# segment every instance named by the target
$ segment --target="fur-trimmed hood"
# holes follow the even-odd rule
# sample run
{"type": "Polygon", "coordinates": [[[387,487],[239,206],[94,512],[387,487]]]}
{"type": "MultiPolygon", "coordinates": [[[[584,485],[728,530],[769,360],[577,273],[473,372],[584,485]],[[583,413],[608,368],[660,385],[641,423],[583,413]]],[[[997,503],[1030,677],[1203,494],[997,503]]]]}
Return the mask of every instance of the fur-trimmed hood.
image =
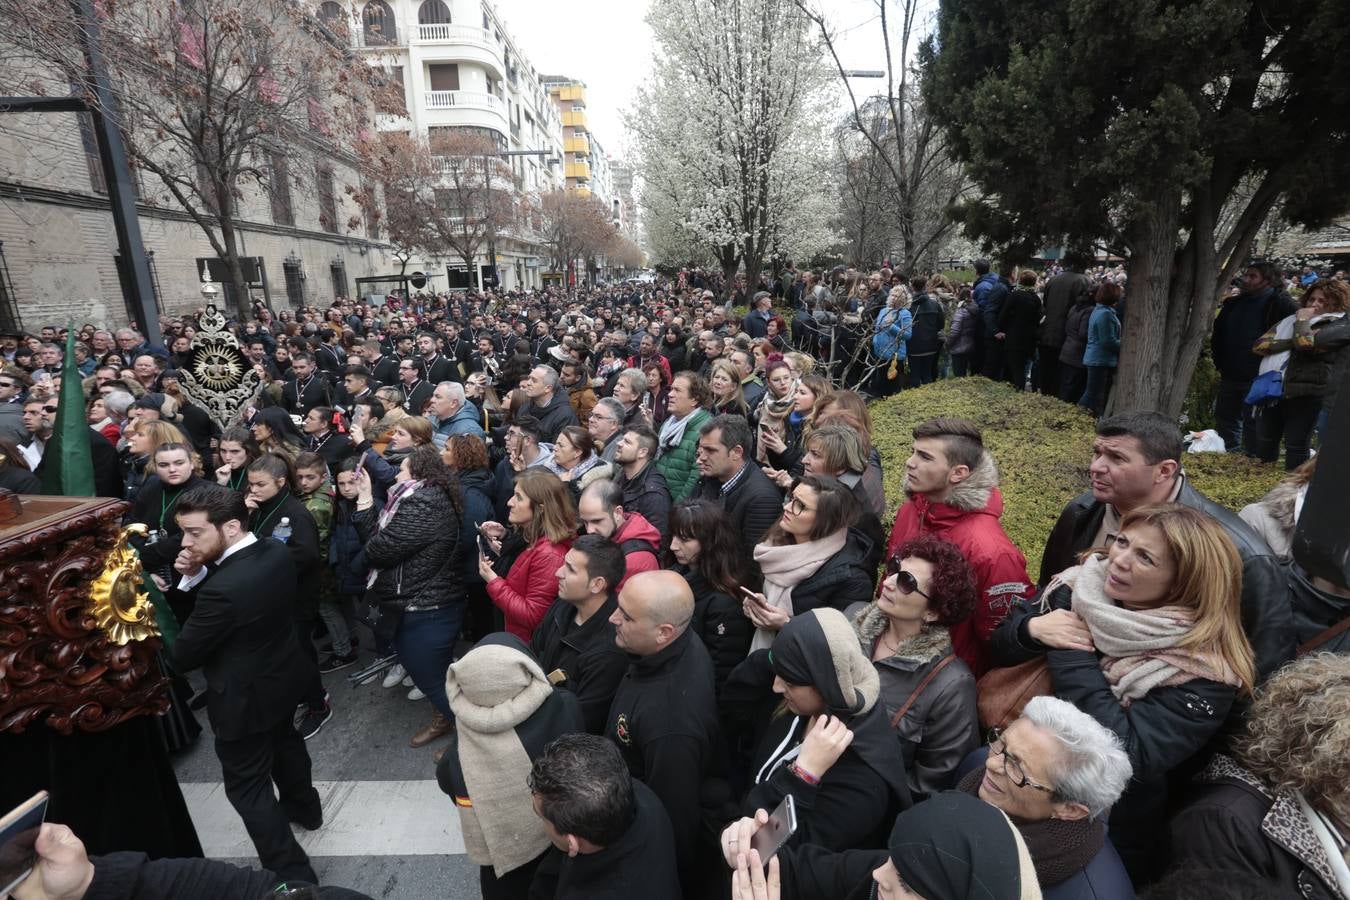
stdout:
{"type": "MultiPolygon", "coordinates": [[[[894,658],[921,663],[949,654],[952,646],[949,630],[944,626],[926,625],[920,633],[902,642],[893,655],[894,658]]],[[[864,653],[870,655],[876,641],[888,628],[888,620],[875,601],[861,610],[853,619],[853,625],[864,653]]]]}
{"type": "MultiPolygon", "coordinates": [[[[997,511],[990,510],[995,515],[1001,515],[1002,509],[1001,496],[996,494],[999,484],[998,470],[992,456],[985,450],[980,461],[965,480],[953,487],[944,501],[933,506],[948,506],[965,513],[982,511],[989,507],[991,498],[998,498],[997,511]]],[[[907,492],[911,499],[919,499],[914,494],[907,492]]]]}

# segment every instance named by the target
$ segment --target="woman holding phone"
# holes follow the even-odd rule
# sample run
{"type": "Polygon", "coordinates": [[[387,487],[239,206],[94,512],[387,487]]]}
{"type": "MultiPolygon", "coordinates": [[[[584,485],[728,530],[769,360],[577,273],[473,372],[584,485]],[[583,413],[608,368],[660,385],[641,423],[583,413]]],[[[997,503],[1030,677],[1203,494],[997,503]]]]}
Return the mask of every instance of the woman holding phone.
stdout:
{"type": "Polygon", "coordinates": [[[785,497],[783,515],[753,552],[765,580],[762,594],[743,589],[743,610],[757,630],[752,649],[769,648],[775,636],[795,615],[820,607],[846,608],[854,603],[871,601],[873,587],[866,561],[871,542],[859,532],[852,531],[862,508],[847,487],[833,477],[812,475],[800,478],[785,497]]]}

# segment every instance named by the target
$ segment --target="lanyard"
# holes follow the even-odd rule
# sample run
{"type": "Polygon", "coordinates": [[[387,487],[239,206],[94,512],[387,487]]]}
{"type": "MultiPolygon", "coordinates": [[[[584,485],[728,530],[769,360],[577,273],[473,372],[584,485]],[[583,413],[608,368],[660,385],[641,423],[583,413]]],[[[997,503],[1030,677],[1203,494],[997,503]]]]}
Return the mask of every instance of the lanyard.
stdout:
{"type": "Polygon", "coordinates": [[[246,468],[241,468],[233,471],[229,477],[227,484],[228,488],[238,491],[241,489],[246,480],[246,468]]]}
{"type": "Polygon", "coordinates": [[[182,492],[181,488],[178,493],[173,496],[172,500],[168,500],[168,490],[163,490],[161,496],[161,515],[159,521],[159,527],[160,531],[165,531],[165,521],[168,511],[174,507],[182,492]]]}
{"type": "Polygon", "coordinates": [[[296,384],[296,400],[297,404],[303,404],[303,395],[309,385],[313,380],[315,376],[312,375],[302,383],[297,379],[296,384]]]}
{"type": "Polygon", "coordinates": [[[269,520],[281,507],[289,496],[289,491],[283,491],[279,496],[278,501],[271,510],[267,512],[255,526],[251,529],[255,534],[259,534],[269,520]]]}

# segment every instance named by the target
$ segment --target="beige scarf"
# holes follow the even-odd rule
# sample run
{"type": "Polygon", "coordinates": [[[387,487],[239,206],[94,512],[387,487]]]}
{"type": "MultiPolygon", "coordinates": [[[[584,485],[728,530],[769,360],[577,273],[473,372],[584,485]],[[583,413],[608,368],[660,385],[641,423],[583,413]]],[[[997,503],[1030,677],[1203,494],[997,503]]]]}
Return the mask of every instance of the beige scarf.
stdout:
{"type": "Polygon", "coordinates": [[[476,647],[449,668],[446,678],[447,698],[456,719],[458,758],[472,806],[458,806],[466,852],[475,865],[492,866],[498,878],[534,859],[551,845],[541,820],[534,813],[527,779],[532,763],[514,730],[546,701],[553,691],[543,671],[532,658],[507,646],[487,644],[476,647]]]}
{"type": "MultiPolygon", "coordinates": [[[[754,549],[753,555],[764,577],[763,593],[769,605],[791,616],[795,614],[791,596],[795,586],[816,573],[827,560],[843,549],[847,536],[847,529],[842,530],[815,541],[782,545],[758,544],[754,549]]],[[[752,651],[772,646],[776,632],[757,628],[751,647],[752,651]]]]}
{"type": "Polygon", "coordinates": [[[1124,707],[1143,697],[1153,688],[1179,685],[1198,678],[1239,686],[1240,681],[1234,671],[1217,653],[1191,646],[1183,647],[1177,645],[1195,626],[1195,610],[1173,606],[1166,606],[1148,610],[1130,610],[1119,606],[1104,594],[1107,565],[1106,558],[1094,557],[1056,577],[1056,581],[1072,587],[1072,610],[1086,623],[1100,657],[1101,668],[1113,692],[1124,707]]]}

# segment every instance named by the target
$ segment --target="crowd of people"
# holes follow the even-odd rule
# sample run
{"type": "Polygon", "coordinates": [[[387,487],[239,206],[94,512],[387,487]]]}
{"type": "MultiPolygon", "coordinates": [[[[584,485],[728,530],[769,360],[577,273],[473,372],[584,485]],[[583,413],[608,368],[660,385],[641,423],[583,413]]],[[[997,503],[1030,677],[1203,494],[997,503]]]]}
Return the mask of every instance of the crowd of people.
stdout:
{"type": "MultiPolygon", "coordinates": [[[[1350,771],[1349,588],[1303,571],[1287,550],[1314,464],[1295,457],[1341,357],[1345,282],[1312,282],[1286,336],[1277,300],[1248,313],[1259,267],[1216,324],[1216,358],[1253,330],[1251,356],[1289,352],[1281,434],[1301,469],[1263,506],[1235,514],[1204,497],[1185,477],[1180,428],[1158,413],[1125,410],[1099,420],[1088,468],[1091,489],[1067,504],[1048,536],[1037,579],[1003,528],[998,464],[972,421],[937,417],[914,428],[899,509],[888,508],[868,399],[953,373],[996,376],[1102,411],[1119,345],[1122,286],[1116,272],[993,275],[981,260],[973,286],[879,272],[832,286],[810,272],[753,295],[742,317],[696,278],[578,294],[439,295],[270,313],[231,323],[261,386],[223,430],[182,388],[196,325],[191,317],[165,321],[165,349],[130,331],[81,330],[77,344],[98,493],[130,501],[125,521],[146,526],[140,550],[175,680],[164,736],[176,748],[196,738],[195,709],[207,709],[228,794],[268,871],[289,882],[318,882],[288,823],[323,827],[306,747],[337,714],[321,675],[338,672],[428,706],[427,724],[414,734],[457,814],[485,898],[889,898],[1230,896],[1350,898],[1350,771]],[[872,319],[871,332],[850,337],[844,316],[872,319]],[[200,667],[208,687],[194,697],[183,676],[200,667]]],[[[53,327],[33,354],[8,337],[0,380],[0,486],[33,494],[61,400],[62,334],[53,327]]]]}

